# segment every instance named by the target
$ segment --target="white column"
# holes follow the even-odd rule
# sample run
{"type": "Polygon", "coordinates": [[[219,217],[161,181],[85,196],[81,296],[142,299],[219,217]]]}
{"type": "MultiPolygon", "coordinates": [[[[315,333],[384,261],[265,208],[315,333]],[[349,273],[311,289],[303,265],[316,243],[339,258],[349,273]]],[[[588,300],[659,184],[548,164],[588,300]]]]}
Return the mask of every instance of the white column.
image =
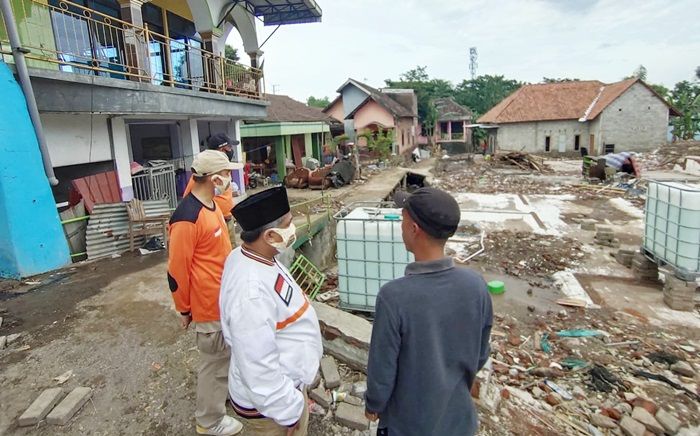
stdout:
{"type": "MultiPolygon", "coordinates": [[[[232,119],[227,122],[227,134],[231,140],[235,140],[239,141],[239,144],[233,148],[234,154],[233,161],[241,163],[245,163],[243,159],[243,152],[240,124],[240,120],[236,119],[232,119]]],[[[233,180],[239,187],[241,195],[245,194],[244,171],[242,170],[234,170],[232,178],[233,180]]]]}
{"type": "Polygon", "coordinates": [[[182,142],[183,155],[186,171],[190,171],[191,166],[194,156],[200,152],[199,136],[197,120],[195,119],[186,120],[180,121],[181,133],[180,137],[182,142]]]}
{"type": "Polygon", "coordinates": [[[134,191],[131,176],[130,157],[129,142],[127,134],[127,127],[123,117],[116,117],[111,119],[113,157],[116,168],[122,201],[128,202],[134,198],[134,191]]]}

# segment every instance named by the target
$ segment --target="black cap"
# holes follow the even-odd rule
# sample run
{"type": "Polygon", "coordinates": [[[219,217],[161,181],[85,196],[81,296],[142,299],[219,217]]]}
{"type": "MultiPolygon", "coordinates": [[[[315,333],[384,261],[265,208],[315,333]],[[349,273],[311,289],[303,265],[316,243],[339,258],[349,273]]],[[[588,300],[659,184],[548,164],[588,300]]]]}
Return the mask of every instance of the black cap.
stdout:
{"type": "Polygon", "coordinates": [[[240,144],[240,142],[236,140],[232,140],[224,133],[218,133],[209,137],[208,142],[208,149],[214,150],[218,150],[218,149],[227,145],[235,146],[240,144]]]}
{"type": "Polygon", "coordinates": [[[435,188],[421,188],[410,194],[402,191],[395,193],[394,200],[397,206],[404,208],[418,225],[421,229],[436,239],[447,239],[455,234],[461,218],[460,208],[456,200],[448,193],[435,188]]]}
{"type": "Polygon", "coordinates": [[[238,223],[244,231],[250,231],[255,230],[276,220],[287,214],[290,210],[286,188],[279,186],[261,192],[251,196],[239,203],[233,208],[232,213],[238,223]]]}

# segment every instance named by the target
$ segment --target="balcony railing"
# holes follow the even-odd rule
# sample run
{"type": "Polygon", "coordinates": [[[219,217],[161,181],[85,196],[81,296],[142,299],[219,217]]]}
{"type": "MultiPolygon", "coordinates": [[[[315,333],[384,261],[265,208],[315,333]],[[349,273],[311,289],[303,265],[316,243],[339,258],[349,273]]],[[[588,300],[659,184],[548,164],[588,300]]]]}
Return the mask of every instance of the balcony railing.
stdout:
{"type": "MultiPolygon", "coordinates": [[[[141,27],[68,1],[60,1],[53,5],[44,0],[20,0],[12,2],[22,47],[30,51],[26,55],[30,67],[56,70],[150,83],[154,84],[261,100],[264,90],[260,88],[263,76],[262,70],[245,66],[203,49],[198,41],[187,39],[175,39],[150,30],[147,25],[141,27]]],[[[11,55],[4,18],[0,22],[0,51],[5,61],[11,61],[11,55]]]]}

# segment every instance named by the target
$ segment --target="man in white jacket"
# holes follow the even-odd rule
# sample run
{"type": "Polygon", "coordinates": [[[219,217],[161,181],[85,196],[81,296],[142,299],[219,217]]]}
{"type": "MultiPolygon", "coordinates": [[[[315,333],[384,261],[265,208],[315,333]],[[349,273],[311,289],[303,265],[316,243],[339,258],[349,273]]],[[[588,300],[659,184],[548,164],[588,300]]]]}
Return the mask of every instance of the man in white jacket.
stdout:
{"type": "Polygon", "coordinates": [[[229,392],[236,414],[249,420],[246,434],[265,436],[306,435],[308,423],[306,387],[311,384],[317,373],[322,352],[321,336],[317,316],[309,301],[285,267],[277,262],[275,256],[292,245],[296,237],[285,188],[280,187],[267,190],[246,199],[234,208],[233,214],[242,229],[241,238],[245,243],[230,254],[225,264],[221,288],[220,302],[222,329],[225,340],[231,348],[231,362],[229,372],[229,392]]]}

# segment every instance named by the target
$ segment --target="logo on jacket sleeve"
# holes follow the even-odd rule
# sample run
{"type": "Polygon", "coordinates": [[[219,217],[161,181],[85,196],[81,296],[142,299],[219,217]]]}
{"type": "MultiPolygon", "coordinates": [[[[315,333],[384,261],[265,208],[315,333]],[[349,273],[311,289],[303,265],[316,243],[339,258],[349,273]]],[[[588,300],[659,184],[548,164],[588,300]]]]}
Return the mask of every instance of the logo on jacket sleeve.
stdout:
{"type": "Polygon", "coordinates": [[[281,274],[278,274],[275,284],[275,290],[279,296],[288,307],[292,298],[293,292],[293,288],[285,279],[281,274]]]}

